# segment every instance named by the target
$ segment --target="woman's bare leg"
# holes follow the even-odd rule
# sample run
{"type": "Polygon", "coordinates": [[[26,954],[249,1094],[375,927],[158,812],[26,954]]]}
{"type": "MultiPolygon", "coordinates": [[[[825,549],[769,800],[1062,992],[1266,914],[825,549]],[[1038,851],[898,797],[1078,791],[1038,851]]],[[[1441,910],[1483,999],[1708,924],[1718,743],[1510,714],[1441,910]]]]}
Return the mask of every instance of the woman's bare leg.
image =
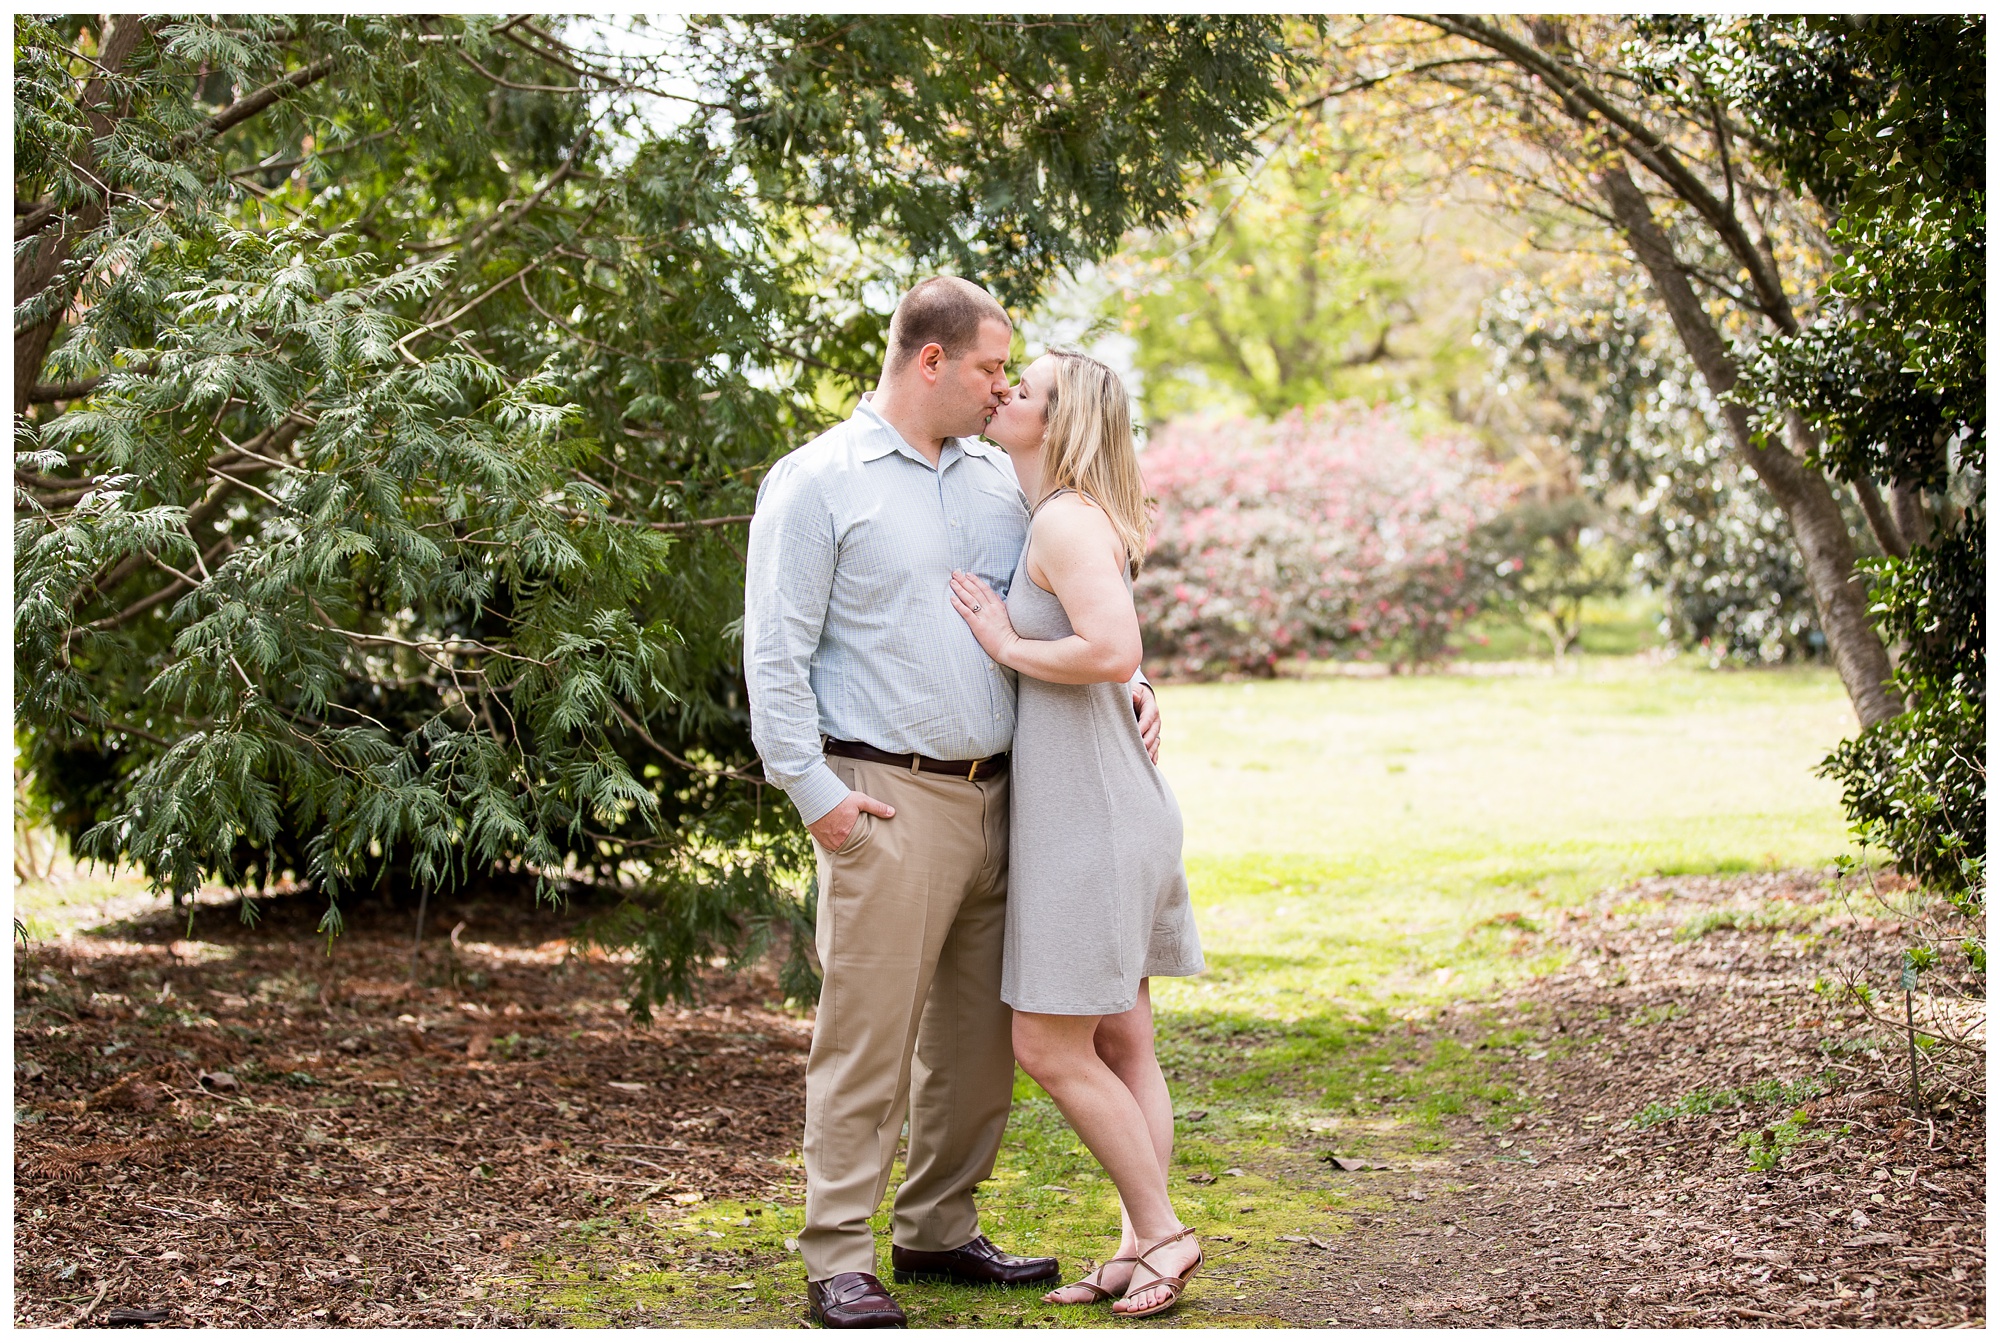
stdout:
{"type": "MultiPolygon", "coordinates": [[[[1170,1172],[1174,1132],[1172,1102],[1156,1058],[1148,979],[1142,979],[1135,1007],[1122,1014],[1101,1018],[1094,1039],[1095,1051],[1131,1093],[1142,1111],[1161,1172],[1170,1172]]],[[[1142,1248],[1121,1199],[1122,1235],[1118,1256],[1132,1256],[1142,1248]]]]}
{"type": "MultiPolygon", "coordinates": [[[[1181,1230],[1168,1193],[1153,1120],[1138,1097],[1098,1053],[1097,1037],[1102,1018],[1016,1012],[1014,1019],[1015,1052],[1024,1069],[1041,1084],[1116,1184],[1135,1247],[1144,1250],[1181,1230]]],[[[1158,1250],[1148,1261],[1158,1275],[1178,1275],[1194,1262],[1198,1249],[1189,1239],[1158,1250]]],[[[1165,1289],[1144,1289],[1128,1296],[1131,1310],[1142,1310],[1164,1297],[1165,1289]]],[[[1128,1047],[1122,1056],[1141,1077],[1142,1090],[1150,1091],[1128,1047]]],[[[1151,1106],[1156,1114],[1165,1095],[1163,1081],[1151,1106]]],[[[1113,1032],[1122,1044],[1129,1045],[1129,1026],[1113,1032]]],[[[1165,1113],[1170,1146],[1171,1107],[1165,1113]]]]}

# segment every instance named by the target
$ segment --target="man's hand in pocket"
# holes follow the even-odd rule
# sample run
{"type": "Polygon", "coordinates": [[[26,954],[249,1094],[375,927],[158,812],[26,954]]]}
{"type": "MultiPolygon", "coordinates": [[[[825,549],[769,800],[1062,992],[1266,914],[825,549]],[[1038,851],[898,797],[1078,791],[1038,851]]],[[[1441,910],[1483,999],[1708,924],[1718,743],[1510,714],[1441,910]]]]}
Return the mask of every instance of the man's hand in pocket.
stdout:
{"type": "Polygon", "coordinates": [[[885,819],[894,817],[894,808],[863,793],[851,790],[840,804],[807,827],[810,833],[828,853],[836,852],[846,843],[863,811],[885,819]]]}

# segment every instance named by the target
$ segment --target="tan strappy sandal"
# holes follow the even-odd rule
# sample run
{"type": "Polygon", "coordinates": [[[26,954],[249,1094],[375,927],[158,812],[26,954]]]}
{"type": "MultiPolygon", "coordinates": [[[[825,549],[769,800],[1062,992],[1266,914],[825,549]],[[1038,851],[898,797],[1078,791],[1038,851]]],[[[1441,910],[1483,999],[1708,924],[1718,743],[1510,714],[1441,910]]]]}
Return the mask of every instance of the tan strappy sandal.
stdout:
{"type": "Polygon", "coordinates": [[[1123,1301],[1140,1292],[1164,1286],[1170,1292],[1165,1300],[1144,1310],[1122,1312],[1114,1309],[1114,1314],[1120,1319],[1140,1319],[1160,1314],[1177,1306],[1188,1283],[1205,1263],[1205,1253],[1197,1243],[1197,1259],[1179,1276],[1165,1276],[1147,1261],[1147,1256],[1172,1243],[1193,1234],[1193,1227],[1184,1227],[1179,1231],[1150,1247],[1137,1256],[1134,1277],[1137,1278],[1137,1267],[1143,1267],[1156,1274],[1153,1280],[1139,1285],[1135,1290],[1130,1283],[1123,1301]]]}
{"type": "Polygon", "coordinates": [[[1047,1303],[1062,1305],[1094,1305],[1119,1299],[1121,1294],[1108,1289],[1099,1283],[1090,1281],[1091,1277],[1118,1263],[1131,1263],[1135,1265],[1140,1261],[1133,1256],[1119,1256],[1099,1264],[1086,1277],[1053,1290],[1062,1291],[1075,1287],[1084,1288],[1093,1294],[1092,1301],[1085,1302],[1047,1303]]]}

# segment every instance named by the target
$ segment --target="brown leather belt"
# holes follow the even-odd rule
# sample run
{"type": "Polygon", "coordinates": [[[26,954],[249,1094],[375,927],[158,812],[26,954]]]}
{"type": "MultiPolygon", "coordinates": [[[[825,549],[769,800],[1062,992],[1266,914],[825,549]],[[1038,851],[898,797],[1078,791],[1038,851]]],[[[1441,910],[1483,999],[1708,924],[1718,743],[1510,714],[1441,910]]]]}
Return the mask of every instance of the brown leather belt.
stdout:
{"type": "Polygon", "coordinates": [[[983,759],[947,761],[914,754],[891,753],[864,743],[829,739],[824,741],[824,749],[828,754],[887,764],[918,771],[952,775],[971,781],[979,781],[995,777],[1009,766],[1009,754],[1004,752],[983,759]]]}

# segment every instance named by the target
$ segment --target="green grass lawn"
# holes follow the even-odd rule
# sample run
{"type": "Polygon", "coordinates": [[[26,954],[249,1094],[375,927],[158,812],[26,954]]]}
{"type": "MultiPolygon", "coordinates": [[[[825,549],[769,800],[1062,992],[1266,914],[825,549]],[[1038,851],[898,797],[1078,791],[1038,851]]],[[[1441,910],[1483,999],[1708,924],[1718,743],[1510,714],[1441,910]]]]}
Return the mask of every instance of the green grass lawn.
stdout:
{"type": "Polygon", "coordinates": [[[1184,810],[1187,860],[1205,942],[1218,975],[1160,986],[1161,1005],[1179,1011],[1230,1009],[1283,1017],[1286,994],[1377,1002],[1411,993],[1435,997],[1439,972],[1454,995],[1475,987],[1496,968],[1474,931],[1482,920],[1572,900],[1630,876],[1823,863],[1847,848],[1836,787],[1811,771],[1855,721],[1834,675],[1817,669],[1728,673],[1620,659],[1585,659],[1563,675],[1349,678],[1169,687],[1162,697],[1169,735],[1162,762],[1184,810]]]}
{"type": "MultiPolygon", "coordinates": [[[[1445,1144],[1448,1115],[1495,1121],[1533,1104],[1492,1079],[1481,1055],[1423,1025],[1444,1001],[1476,1005],[1495,985],[1544,969],[1519,936],[1548,910],[1634,876],[1823,863],[1847,848],[1836,790],[1811,769],[1855,723],[1835,676],[1821,669],[1715,673],[1697,665],[1585,656],[1557,675],[1362,677],[1165,687],[1166,768],[1186,817],[1186,856],[1210,973],[1156,984],[1161,1051],[1182,1117],[1173,1186],[1179,1212],[1207,1236],[1211,1262],[1183,1310],[1155,1325],[1265,1324],[1257,1300],[1279,1269],[1262,1247],[1278,1235],[1342,1235],[1355,1212],[1387,1205],[1361,1178],[1336,1176],[1310,1155],[1314,1146],[1419,1163],[1445,1144]]],[[[798,1261],[782,1245],[799,1228],[800,1208],[775,1202],[622,1216],[576,1230],[544,1263],[524,1300],[575,1324],[641,1305],[667,1323],[777,1325],[797,1317],[802,1291],[798,1261]],[[674,1267],[718,1248],[746,1255],[743,1268],[674,1267]]],[[[1066,1271],[1107,1250],[1116,1227],[1115,1192],[1039,1089],[1022,1077],[1006,1145],[982,1201],[988,1232],[1011,1250],[1061,1254],[1066,1271]]],[[[915,1285],[898,1290],[916,1325],[1110,1325],[1104,1307],[1047,1308],[1034,1295],[915,1285]]],[[[1496,1043],[1526,1038],[1527,1028],[1496,1016],[1486,1025],[1496,1043]]]]}

